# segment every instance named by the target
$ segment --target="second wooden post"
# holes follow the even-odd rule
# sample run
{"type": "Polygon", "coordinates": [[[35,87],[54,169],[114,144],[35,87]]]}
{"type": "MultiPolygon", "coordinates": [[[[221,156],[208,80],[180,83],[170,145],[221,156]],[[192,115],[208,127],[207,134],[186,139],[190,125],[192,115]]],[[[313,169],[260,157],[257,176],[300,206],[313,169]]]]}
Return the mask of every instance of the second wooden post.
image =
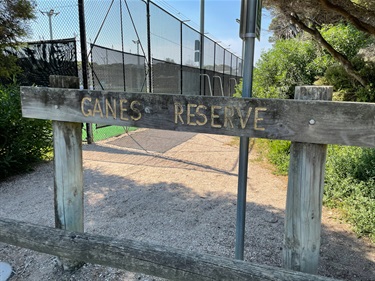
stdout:
{"type": "MultiPolygon", "coordinates": [[[[283,258],[284,268],[313,274],[317,273],[319,259],[321,226],[322,201],[323,193],[325,166],[327,145],[292,142],[291,147],[286,209],[285,230],[283,253],[283,258]]],[[[332,87],[301,86],[296,88],[295,93],[295,99],[306,100],[332,100],[332,87]]],[[[311,118],[308,125],[313,130],[315,124],[320,121],[311,118]]]]}

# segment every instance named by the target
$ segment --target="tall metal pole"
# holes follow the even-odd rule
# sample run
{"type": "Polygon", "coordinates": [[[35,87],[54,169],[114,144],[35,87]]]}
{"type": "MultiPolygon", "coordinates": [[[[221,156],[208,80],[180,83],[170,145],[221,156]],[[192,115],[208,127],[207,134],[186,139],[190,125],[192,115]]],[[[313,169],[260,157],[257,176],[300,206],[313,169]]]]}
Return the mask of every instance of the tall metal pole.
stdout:
{"type": "Polygon", "coordinates": [[[148,59],[147,57],[148,63],[147,62],[148,72],[148,78],[149,78],[148,82],[148,86],[149,90],[148,91],[149,93],[153,93],[153,89],[152,68],[152,62],[151,43],[151,31],[150,12],[150,0],[147,0],[146,4],[147,24],[147,33],[148,39],[147,37],[148,51],[148,59]]]}
{"type": "MultiPolygon", "coordinates": [[[[244,50],[243,67],[243,80],[242,97],[252,97],[252,89],[253,67],[254,60],[255,30],[256,24],[257,2],[261,2],[258,0],[242,0],[241,7],[240,37],[242,38],[244,42],[243,46],[244,50]]],[[[238,187],[237,204],[236,236],[235,255],[235,259],[243,260],[244,252],[245,221],[246,209],[247,180],[248,170],[249,137],[240,137],[239,162],[238,187]]]]}
{"type": "Polygon", "coordinates": [[[204,43],[205,23],[205,0],[201,0],[200,3],[200,53],[199,62],[201,78],[200,77],[201,85],[201,94],[204,94],[204,90],[205,88],[203,72],[204,64],[204,43]],[[203,81],[202,79],[203,77],[203,81]]]}
{"type": "MultiPolygon", "coordinates": [[[[50,36],[50,40],[53,40],[52,27],[52,17],[49,13],[48,18],[49,16],[49,26],[50,36]]],[[[53,11],[52,9],[50,12],[53,11]]]]}
{"type": "Polygon", "coordinates": [[[58,11],[56,14],[52,8],[50,11],[46,12],[40,11],[43,15],[47,15],[49,18],[49,26],[50,40],[53,40],[52,23],[52,17],[53,15],[57,16],[59,13],[58,11]]]}
{"type": "MultiPolygon", "coordinates": [[[[86,34],[85,21],[84,4],[84,0],[78,0],[78,7],[79,19],[80,33],[81,53],[82,67],[83,87],[84,89],[88,89],[88,75],[87,71],[88,67],[87,49],[86,34]]],[[[92,135],[92,127],[90,123],[86,123],[87,143],[91,144],[93,140],[92,135]]]]}
{"type": "Polygon", "coordinates": [[[201,0],[200,5],[200,31],[201,35],[200,54],[200,68],[203,69],[204,63],[204,56],[203,51],[204,47],[204,43],[205,17],[205,0],[201,0]]]}

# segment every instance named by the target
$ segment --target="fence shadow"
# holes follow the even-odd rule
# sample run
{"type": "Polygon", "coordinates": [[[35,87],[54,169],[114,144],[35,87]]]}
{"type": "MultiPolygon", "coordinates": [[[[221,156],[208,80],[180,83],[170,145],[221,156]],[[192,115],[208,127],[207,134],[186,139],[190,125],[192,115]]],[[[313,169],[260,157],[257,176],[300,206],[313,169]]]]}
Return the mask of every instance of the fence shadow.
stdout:
{"type": "MultiPolygon", "coordinates": [[[[222,195],[210,193],[203,196],[184,185],[159,181],[152,184],[144,184],[115,175],[102,174],[99,170],[87,169],[84,176],[92,179],[93,184],[87,188],[91,195],[86,196],[86,231],[94,233],[150,242],[187,250],[233,258],[235,242],[236,198],[230,193],[222,195]],[[103,190],[102,183],[107,183],[108,189],[103,190]],[[92,195],[96,200],[90,199],[92,195]]],[[[375,249],[368,248],[356,237],[347,233],[339,231],[333,231],[327,226],[322,225],[322,236],[321,259],[319,269],[319,275],[347,280],[373,280],[375,264],[367,255],[375,249]]],[[[246,218],[245,260],[261,264],[276,266],[281,266],[284,228],[284,210],[267,205],[248,203],[246,218]]]]}
{"type": "MultiPolygon", "coordinates": [[[[233,258],[235,241],[236,197],[233,192],[205,192],[180,182],[162,180],[155,176],[151,183],[144,180],[142,173],[146,167],[139,164],[136,170],[139,174],[136,178],[128,175],[120,176],[115,173],[126,174],[127,170],[111,172],[103,168],[110,163],[102,162],[103,166],[95,166],[97,159],[94,164],[84,169],[85,203],[85,231],[90,233],[155,243],[191,251],[233,258]]],[[[14,179],[10,182],[0,182],[0,213],[2,217],[49,225],[53,224],[53,180],[52,163],[40,165],[35,172],[14,179]]],[[[374,252],[374,247],[364,244],[362,240],[349,233],[323,225],[321,255],[319,270],[319,275],[347,280],[374,280],[374,273],[375,264],[371,256],[374,252]]],[[[245,249],[244,257],[246,261],[275,266],[281,266],[284,228],[284,210],[273,206],[249,201],[247,207],[245,249]]],[[[21,253],[23,266],[14,270],[19,276],[11,280],[22,280],[28,270],[38,270],[41,263],[51,268],[44,280],[55,275],[51,255],[36,254],[29,250],[23,249],[14,250],[14,247],[0,244],[0,260],[17,263],[19,256],[12,258],[13,250],[21,253]]],[[[192,171],[210,172],[216,176],[223,174],[232,178],[237,175],[215,165],[203,165],[197,161],[187,161],[161,154],[157,154],[158,159],[171,161],[170,167],[183,164],[188,174],[192,171]]],[[[123,271],[92,265],[87,265],[74,274],[95,280],[101,280],[97,273],[110,276],[128,276],[123,271]]],[[[124,151],[120,149],[107,148],[90,146],[87,150],[96,149],[108,153],[122,153],[127,157],[149,157],[149,153],[141,151],[124,151]]],[[[151,280],[139,274],[134,280],[151,280]]],[[[252,197],[257,187],[251,187],[249,192],[252,197]]],[[[203,179],[198,184],[203,190],[205,183],[203,179]]],[[[122,166],[126,169],[128,163],[123,161],[122,166]]],[[[146,161],[144,165],[158,165],[146,161]]]]}

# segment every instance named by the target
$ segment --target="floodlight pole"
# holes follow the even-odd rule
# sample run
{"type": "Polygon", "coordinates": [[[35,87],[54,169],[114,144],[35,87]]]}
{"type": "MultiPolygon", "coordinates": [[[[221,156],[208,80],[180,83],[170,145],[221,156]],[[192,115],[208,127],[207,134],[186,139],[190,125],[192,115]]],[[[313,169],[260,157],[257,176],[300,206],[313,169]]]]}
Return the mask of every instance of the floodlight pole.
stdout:
{"type": "Polygon", "coordinates": [[[137,58],[138,68],[140,64],[140,60],[139,56],[140,54],[139,52],[139,48],[140,40],[138,39],[136,40],[132,40],[133,43],[137,45],[137,58]]]}
{"type": "Polygon", "coordinates": [[[205,0],[201,0],[200,3],[200,49],[199,54],[200,54],[199,58],[200,76],[200,85],[201,94],[204,94],[205,90],[204,83],[204,78],[202,84],[202,77],[204,65],[204,44],[205,24],[205,0]]]}
{"type": "MultiPolygon", "coordinates": [[[[243,49],[244,47],[243,56],[244,54],[243,63],[243,79],[242,98],[248,98],[252,96],[252,90],[253,68],[254,59],[255,33],[256,21],[257,3],[260,0],[241,0],[240,36],[244,40],[243,49]]],[[[249,137],[240,137],[239,162],[238,184],[237,205],[236,235],[235,256],[236,259],[243,260],[244,254],[245,219],[246,213],[247,176],[248,172],[249,137]]]]}
{"type": "Polygon", "coordinates": [[[203,69],[204,63],[204,57],[203,52],[204,46],[205,22],[205,0],[201,0],[200,5],[200,31],[201,35],[200,54],[200,68],[203,69]]]}
{"type": "Polygon", "coordinates": [[[54,12],[54,9],[51,9],[51,10],[47,12],[48,11],[42,12],[44,11],[40,11],[43,15],[47,15],[49,19],[49,28],[50,36],[50,40],[53,40],[52,23],[52,16],[56,16],[60,13],[58,12],[54,12]]]}

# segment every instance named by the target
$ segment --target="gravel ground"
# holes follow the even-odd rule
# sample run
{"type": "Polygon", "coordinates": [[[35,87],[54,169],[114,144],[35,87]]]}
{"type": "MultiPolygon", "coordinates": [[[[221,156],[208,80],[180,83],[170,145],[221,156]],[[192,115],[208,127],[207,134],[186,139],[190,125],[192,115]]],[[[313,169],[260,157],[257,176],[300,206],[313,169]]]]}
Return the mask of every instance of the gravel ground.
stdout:
{"type": "MultiPolygon", "coordinates": [[[[199,134],[184,135],[179,143],[172,142],[173,134],[166,132],[155,134],[155,130],[139,130],[129,135],[84,147],[85,231],[90,233],[155,243],[196,252],[230,257],[234,256],[238,151],[231,137],[199,134]],[[155,148],[155,143],[163,143],[162,153],[155,148]],[[169,140],[171,145],[165,148],[169,140]]],[[[281,261],[287,178],[274,175],[268,165],[260,160],[256,152],[252,151],[250,157],[247,204],[245,250],[245,261],[276,266],[281,266],[281,261]]],[[[342,223],[332,211],[324,209],[319,275],[347,280],[375,280],[375,247],[365,239],[358,239],[347,224],[342,223]]],[[[36,167],[34,172],[0,183],[0,217],[7,218],[50,226],[54,226],[53,187],[53,163],[45,163],[36,167]]],[[[12,280],[163,280],[158,278],[111,268],[88,264],[73,273],[63,273],[57,264],[55,257],[0,243],[0,260],[13,266],[12,280]]]]}

